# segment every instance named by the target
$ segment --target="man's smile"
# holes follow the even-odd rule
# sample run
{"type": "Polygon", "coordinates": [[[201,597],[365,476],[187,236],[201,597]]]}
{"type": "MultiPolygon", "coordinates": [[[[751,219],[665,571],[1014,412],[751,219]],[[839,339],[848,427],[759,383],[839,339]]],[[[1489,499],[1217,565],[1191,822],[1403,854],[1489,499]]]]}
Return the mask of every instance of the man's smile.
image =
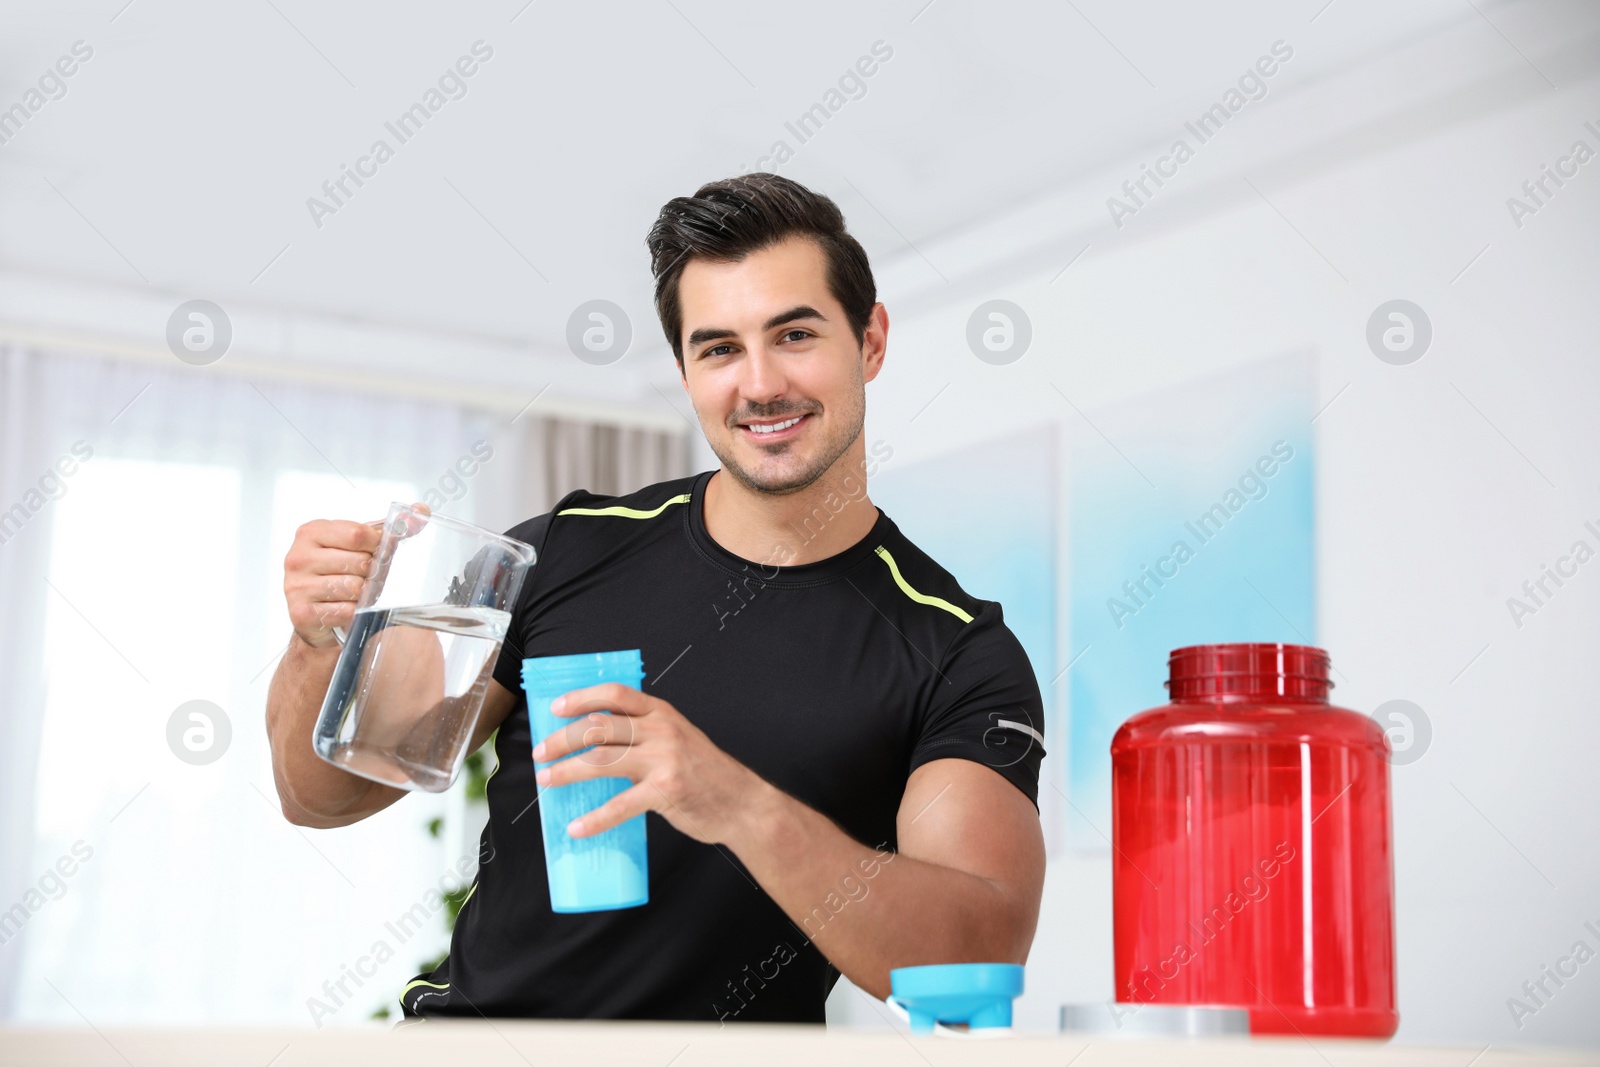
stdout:
{"type": "Polygon", "coordinates": [[[787,440],[799,434],[810,417],[809,413],[778,419],[754,420],[740,423],[739,428],[744,436],[749,440],[765,443],[787,440]]]}

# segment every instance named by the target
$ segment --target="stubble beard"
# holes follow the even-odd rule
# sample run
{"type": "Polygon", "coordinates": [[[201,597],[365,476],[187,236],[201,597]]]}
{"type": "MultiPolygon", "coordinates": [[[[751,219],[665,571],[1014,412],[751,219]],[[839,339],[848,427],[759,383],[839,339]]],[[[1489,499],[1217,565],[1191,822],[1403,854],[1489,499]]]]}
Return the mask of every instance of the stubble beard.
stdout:
{"type": "MultiPolygon", "coordinates": [[[[864,383],[858,365],[856,388],[854,392],[855,402],[850,409],[842,412],[842,421],[836,434],[824,443],[815,459],[798,472],[764,476],[741,465],[735,455],[736,450],[730,440],[722,445],[712,443],[708,434],[708,443],[724,469],[742,485],[753,491],[774,496],[788,495],[805,490],[822,478],[859,438],[864,428],[864,383]]],[[[733,434],[745,432],[735,427],[733,434]]]]}

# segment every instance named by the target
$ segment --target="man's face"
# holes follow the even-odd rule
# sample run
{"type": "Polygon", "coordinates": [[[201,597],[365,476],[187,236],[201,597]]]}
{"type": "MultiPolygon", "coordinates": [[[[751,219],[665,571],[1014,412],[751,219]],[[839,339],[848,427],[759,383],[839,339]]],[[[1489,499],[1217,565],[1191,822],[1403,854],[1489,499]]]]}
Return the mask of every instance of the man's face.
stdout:
{"type": "Polygon", "coordinates": [[[881,369],[887,321],[882,305],[875,306],[863,345],[858,345],[839,303],[827,289],[825,253],[813,239],[795,237],[731,263],[691,259],[680,276],[679,297],[683,313],[685,385],[711,448],[727,471],[749,488],[776,494],[794,493],[811,485],[839,460],[862,433],[866,385],[881,369]]]}

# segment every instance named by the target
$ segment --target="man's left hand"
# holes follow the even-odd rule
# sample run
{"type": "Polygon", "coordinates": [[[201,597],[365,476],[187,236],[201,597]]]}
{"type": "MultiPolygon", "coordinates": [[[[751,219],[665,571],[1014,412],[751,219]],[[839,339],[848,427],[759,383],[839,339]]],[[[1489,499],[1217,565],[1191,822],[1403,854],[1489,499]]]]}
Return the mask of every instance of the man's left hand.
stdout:
{"type": "Polygon", "coordinates": [[[718,747],[670,703],[624,685],[609,683],[571,691],[552,702],[552,714],[577,720],[534,745],[533,758],[537,762],[554,764],[538,771],[537,782],[546,788],[603,777],[627,777],[634,785],[569,825],[566,832],[575,839],[594,835],[647,811],[657,811],[681,832],[703,843],[727,843],[769,784],[718,747]],[[562,758],[587,747],[577,758],[562,758]]]}

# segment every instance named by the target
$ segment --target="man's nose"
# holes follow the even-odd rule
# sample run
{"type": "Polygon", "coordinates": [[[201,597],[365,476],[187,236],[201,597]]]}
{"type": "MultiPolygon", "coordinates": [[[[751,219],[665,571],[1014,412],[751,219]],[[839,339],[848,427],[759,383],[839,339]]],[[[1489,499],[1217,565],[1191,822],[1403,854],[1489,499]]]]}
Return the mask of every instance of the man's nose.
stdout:
{"type": "Polygon", "coordinates": [[[780,356],[763,348],[756,348],[751,351],[745,362],[745,374],[740,384],[741,397],[747,402],[758,405],[768,404],[783,396],[787,389],[787,380],[780,356]]]}

